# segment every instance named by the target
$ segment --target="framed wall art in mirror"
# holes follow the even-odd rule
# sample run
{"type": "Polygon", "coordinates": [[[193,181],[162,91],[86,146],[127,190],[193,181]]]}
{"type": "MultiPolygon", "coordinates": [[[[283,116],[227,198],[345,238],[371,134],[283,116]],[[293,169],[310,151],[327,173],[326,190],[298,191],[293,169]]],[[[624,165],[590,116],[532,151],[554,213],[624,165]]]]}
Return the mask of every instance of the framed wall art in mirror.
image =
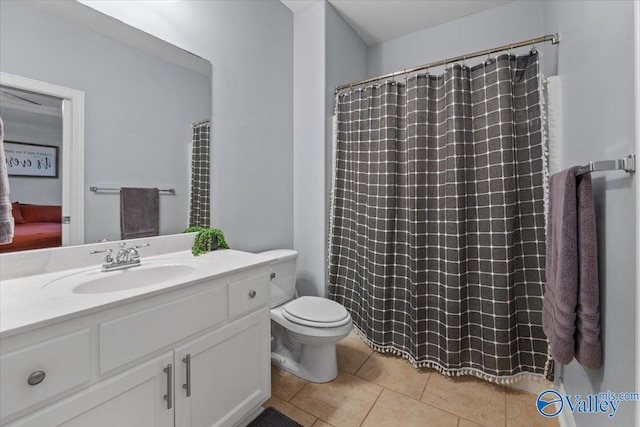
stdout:
{"type": "Polygon", "coordinates": [[[28,143],[11,141],[5,141],[4,144],[5,157],[7,165],[8,176],[42,177],[45,178],[58,178],[58,147],[56,146],[28,143]]]}

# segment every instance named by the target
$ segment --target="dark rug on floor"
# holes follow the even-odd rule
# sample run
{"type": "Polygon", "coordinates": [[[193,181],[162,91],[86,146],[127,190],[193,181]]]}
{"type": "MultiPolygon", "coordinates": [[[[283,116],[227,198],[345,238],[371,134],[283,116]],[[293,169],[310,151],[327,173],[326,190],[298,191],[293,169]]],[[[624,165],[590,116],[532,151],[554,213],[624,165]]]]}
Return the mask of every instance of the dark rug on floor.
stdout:
{"type": "Polygon", "coordinates": [[[296,422],[272,407],[268,407],[255,418],[247,427],[302,427],[302,425],[296,422]]]}

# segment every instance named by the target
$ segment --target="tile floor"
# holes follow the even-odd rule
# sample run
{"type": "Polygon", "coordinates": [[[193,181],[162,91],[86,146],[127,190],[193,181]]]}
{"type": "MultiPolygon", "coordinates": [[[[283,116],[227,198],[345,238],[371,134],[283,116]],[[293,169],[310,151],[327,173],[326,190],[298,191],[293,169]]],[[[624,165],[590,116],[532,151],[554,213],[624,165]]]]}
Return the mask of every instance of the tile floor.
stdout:
{"type": "Polygon", "coordinates": [[[415,369],[406,361],[395,356],[373,352],[357,335],[352,334],[337,344],[339,375],[334,381],[322,384],[311,383],[272,366],[272,397],[263,406],[272,406],[304,426],[323,427],[375,426],[494,427],[537,427],[558,426],[556,419],[546,419],[539,415],[535,407],[535,395],[499,386],[471,377],[449,378],[429,369],[415,369]]]}

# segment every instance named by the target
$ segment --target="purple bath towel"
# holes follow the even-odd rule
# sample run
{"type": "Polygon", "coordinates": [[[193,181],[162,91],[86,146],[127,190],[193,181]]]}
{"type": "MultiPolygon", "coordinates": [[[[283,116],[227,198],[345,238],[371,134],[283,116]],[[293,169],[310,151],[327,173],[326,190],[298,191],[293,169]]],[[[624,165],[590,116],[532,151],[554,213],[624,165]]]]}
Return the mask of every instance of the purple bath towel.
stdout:
{"type": "Polygon", "coordinates": [[[592,182],[590,173],[579,176],[577,183],[578,250],[579,268],[579,285],[576,324],[576,343],[575,356],[579,363],[588,369],[599,369],[602,365],[602,347],[600,329],[599,289],[598,270],[597,231],[592,188],[592,182]]]}
{"type": "Polygon", "coordinates": [[[552,356],[558,363],[567,364],[575,357],[584,366],[591,369],[601,368],[602,354],[600,337],[598,272],[597,265],[597,243],[595,213],[593,201],[591,177],[588,173],[578,177],[581,167],[574,167],[553,175],[550,179],[549,215],[547,233],[546,274],[547,278],[543,308],[543,328],[548,338],[552,356]]]}

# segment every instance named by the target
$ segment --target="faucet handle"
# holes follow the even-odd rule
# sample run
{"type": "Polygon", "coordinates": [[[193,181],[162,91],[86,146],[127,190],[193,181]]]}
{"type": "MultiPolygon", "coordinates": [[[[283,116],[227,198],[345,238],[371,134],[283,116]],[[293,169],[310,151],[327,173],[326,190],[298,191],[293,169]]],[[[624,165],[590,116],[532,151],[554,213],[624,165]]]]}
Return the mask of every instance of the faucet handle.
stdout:
{"type": "Polygon", "coordinates": [[[149,242],[145,244],[139,245],[134,245],[129,248],[132,260],[136,260],[140,258],[139,254],[137,249],[150,246],[149,242]]]}
{"type": "Polygon", "coordinates": [[[89,253],[92,254],[107,253],[108,255],[112,253],[112,249],[108,249],[104,250],[93,250],[89,253]]]}
{"type": "Polygon", "coordinates": [[[106,253],[105,259],[105,263],[109,263],[113,262],[112,254],[113,250],[109,248],[109,249],[98,251],[99,250],[94,250],[89,253],[92,254],[106,253]]]}

